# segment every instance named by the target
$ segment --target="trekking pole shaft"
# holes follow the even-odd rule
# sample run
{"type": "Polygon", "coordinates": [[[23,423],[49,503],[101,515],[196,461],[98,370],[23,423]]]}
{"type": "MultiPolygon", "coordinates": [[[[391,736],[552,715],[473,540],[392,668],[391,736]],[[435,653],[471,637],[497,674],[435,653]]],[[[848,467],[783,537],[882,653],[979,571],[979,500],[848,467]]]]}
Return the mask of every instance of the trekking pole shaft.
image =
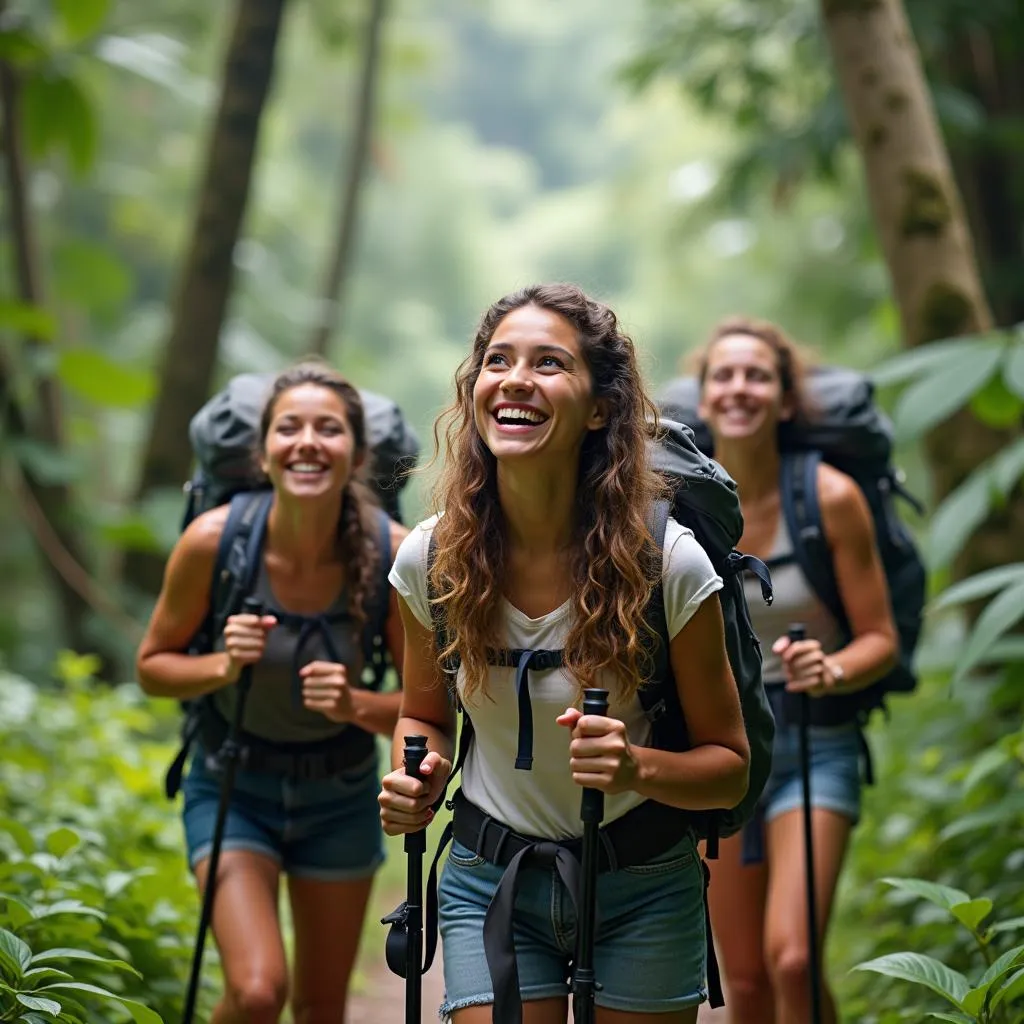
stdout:
{"type": "MultiPolygon", "coordinates": [[[[811,789],[811,761],[809,735],[810,721],[810,698],[807,693],[801,693],[799,700],[800,716],[799,729],[800,758],[803,799],[803,832],[805,859],[807,916],[808,962],[812,1024],[822,1024],[821,976],[818,952],[816,897],[811,789]]],[[[795,642],[806,638],[806,630],[801,624],[793,624],[788,631],[789,640],[795,642]]]]}
{"type": "MultiPolygon", "coordinates": [[[[182,1024],[189,1024],[193,1021],[198,994],[206,938],[211,922],[215,896],[217,875],[226,821],[238,765],[238,742],[252,680],[253,665],[248,665],[242,669],[237,683],[236,699],[228,734],[221,750],[223,766],[218,806],[211,845],[196,941],[182,1018],[182,1024]]],[[[247,614],[261,614],[263,605],[257,600],[248,597],[243,603],[243,611],[247,614]]]]}
{"type": "MultiPolygon", "coordinates": [[[[573,973],[573,1016],[576,1024],[594,1024],[594,1001],[597,985],[593,967],[593,955],[597,892],[599,828],[604,813],[604,794],[599,790],[584,787],[581,798],[581,817],[583,824],[581,867],[581,887],[576,949],[573,973]]],[[[608,709],[608,692],[603,690],[587,689],[584,694],[583,711],[585,715],[606,716],[608,709]]]]}
{"type": "MultiPolygon", "coordinates": [[[[406,1024],[420,1024],[422,1008],[421,983],[423,952],[422,860],[426,847],[426,835],[424,829],[413,833],[406,833],[404,840],[404,849],[407,856],[407,948],[406,971],[406,1024]]],[[[417,735],[405,736],[403,763],[406,774],[422,780],[421,768],[422,762],[427,753],[426,737],[417,735]]]]}

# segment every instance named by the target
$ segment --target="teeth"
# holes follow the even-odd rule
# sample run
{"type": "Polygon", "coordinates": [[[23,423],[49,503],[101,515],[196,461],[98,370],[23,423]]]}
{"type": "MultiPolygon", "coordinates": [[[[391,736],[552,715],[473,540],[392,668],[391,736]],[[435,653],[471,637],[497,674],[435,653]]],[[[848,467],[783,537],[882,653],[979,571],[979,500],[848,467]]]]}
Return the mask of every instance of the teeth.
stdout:
{"type": "Polygon", "coordinates": [[[295,472],[302,472],[306,473],[311,472],[321,472],[323,468],[320,464],[306,463],[296,463],[289,466],[289,469],[295,472]]]}
{"type": "Polygon", "coordinates": [[[545,417],[539,413],[524,409],[514,408],[500,409],[496,416],[499,421],[514,421],[518,420],[533,423],[539,423],[543,422],[545,417]]]}

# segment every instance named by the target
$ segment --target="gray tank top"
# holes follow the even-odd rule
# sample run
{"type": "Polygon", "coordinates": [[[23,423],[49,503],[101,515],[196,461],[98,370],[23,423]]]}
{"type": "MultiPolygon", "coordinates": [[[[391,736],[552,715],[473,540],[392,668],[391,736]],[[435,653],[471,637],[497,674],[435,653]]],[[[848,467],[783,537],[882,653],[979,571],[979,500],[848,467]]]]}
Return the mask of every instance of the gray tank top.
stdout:
{"type": "Polygon", "coordinates": [[[784,515],[779,515],[779,524],[768,561],[771,572],[774,595],[773,604],[767,605],[762,599],[759,580],[750,574],[744,574],[743,584],[754,630],[761,642],[763,658],[762,677],[766,685],[785,682],[781,659],[770,650],[775,641],[786,634],[790,625],[795,622],[805,623],[808,638],[817,639],[826,653],[831,653],[843,646],[841,631],[835,619],[818,598],[793,558],[793,546],[784,515]]]}
{"type": "MultiPolygon", "coordinates": [[[[302,704],[297,669],[315,660],[337,661],[347,666],[349,685],[360,686],[363,658],[360,630],[347,611],[347,595],[344,588],[327,610],[317,616],[288,615],[274,597],[262,557],[253,593],[271,614],[279,614],[279,623],[268,633],[264,657],[255,665],[243,722],[244,730],[258,737],[278,743],[315,742],[338,736],[350,727],[331,721],[318,712],[307,710],[302,704]],[[336,651],[332,656],[324,631],[329,633],[336,651]]],[[[233,717],[237,692],[236,686],[227,686],[213,693],[214,707],[229,723],[233,717]]],[[[223,649],[223,638],[219,638],[218,649],[223,649]]]]}

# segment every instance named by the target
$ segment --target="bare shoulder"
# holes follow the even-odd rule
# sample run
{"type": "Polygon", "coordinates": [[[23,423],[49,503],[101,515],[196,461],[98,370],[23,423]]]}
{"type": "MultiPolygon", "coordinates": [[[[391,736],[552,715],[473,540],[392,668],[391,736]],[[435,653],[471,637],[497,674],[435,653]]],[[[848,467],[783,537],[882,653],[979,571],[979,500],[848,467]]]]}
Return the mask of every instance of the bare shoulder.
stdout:
{"type": "Polygon", "coordinates": [[[211,560],[215,557],[225,526],[230,506],[224,505],[214,508],[196,517],[183,532],[176,547],[180,553],[195,558],[207,558],[211,560]]]}
{"type": "Polygon", "coordinates": [[[862,490],[853,478],[830,465],[823,462],[819,465],[817,478],[819,503],[827,533],[834,533],[835,528],[841,531],[862,531],[870,533],[872,528],[870,510],[862,490]]]}

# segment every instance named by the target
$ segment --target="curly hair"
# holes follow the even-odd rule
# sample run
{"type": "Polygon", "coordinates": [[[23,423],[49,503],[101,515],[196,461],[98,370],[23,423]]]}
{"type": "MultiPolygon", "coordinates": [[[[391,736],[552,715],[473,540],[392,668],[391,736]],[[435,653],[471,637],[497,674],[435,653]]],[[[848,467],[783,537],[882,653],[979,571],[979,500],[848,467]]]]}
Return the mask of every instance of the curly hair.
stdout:
{"type": "Polygon", "coordinates": [[[643,615],[661,566],[647,521],[652,505],[665,491],[665,484],[649,465],[648,442],[658,414],[643,386],[633,343],[620,327],[613,311],[569,283],[530,286],[499,299],[482,316],[470,353],[455,373],[455,400],[434,425],[435,459],[444,451],[444,467],[434,492],[435,509],[444,511],[435,525],[436,553],[428,578],[448,643],[440,644],[436,653],[442,666],[457,653],[464,669],[465,698],[486,690],[488,648],[501,647],[499,606],[505,583],[507,536],[497,488],[497,462],[476,429],[473,394],[488,345],[503,317],[522,307],[535,306],[563,317],[575,330],[593,382],[593,397],[607,400],[608,424],[584,437],[579,463],[570,562],[575,613],[564,647],[564,664],[582,688],[599,685],[599,676],[610,670],[622,697],[633,696],[644,679],[652,635],[643,615]]]}
{"type": "Polygon", "coordinates": [[[739,315],[733,315],[723,319],[716,324],[704,346],[694,357],[695,369],[702,389],[706,378],[710,353],[717,342],[726,337],[734,335],[742,335],[758,339],[770,347],[774,353],[784,398],[789,398],[793,411],[792,422],[797,425],[809,422],[813,419],[816,411],[808,396],[806,381],[811,363],[811,353],[795,343],[781,328],[768,321],[739,315]]]}
{"type": "Polygon", "coordinates": [[[346,570],[349,596],[348,612],[361,629],[365,625],[370,597],[377,586],[379,560],[385,554],[378,551],[376,516],[377,501],[364,479],[369,454],[363,404],[359,392],[349,381],[326,364],[314,361],[304,361],[285,370],[274,379],[260,417],[259,450],[263,451],[278,400],[286,392],[303,385],[315,385],[332,391],[342,401],[354,440],[354,456],[364,456],[362,466],[353,472],[343,489],[341,508],[337,529],[337,553],[346,570]]]}

